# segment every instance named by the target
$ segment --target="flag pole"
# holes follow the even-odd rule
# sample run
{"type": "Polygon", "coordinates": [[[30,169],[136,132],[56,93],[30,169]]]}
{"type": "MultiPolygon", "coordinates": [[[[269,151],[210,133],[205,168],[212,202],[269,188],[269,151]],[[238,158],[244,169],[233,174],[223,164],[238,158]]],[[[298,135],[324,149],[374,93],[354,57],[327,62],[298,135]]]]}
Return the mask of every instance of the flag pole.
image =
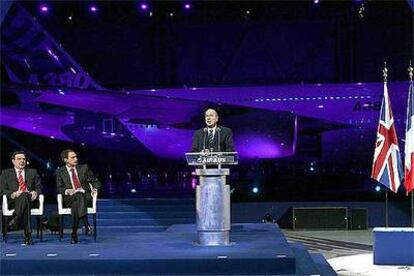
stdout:
{"type": "MultiPolygon", "coordinates": [[[[411,193],[411,225],[414,229],[414,190],[412,190],[411,193]]],[[[408,74],[409,72],[410,85],[414,84],[413,83],[413,69],[411,59],[409,63],[408,74]]],[[[407,120],[410,120],[412,118],[407,118],[407,120]]],[[[407,179],[404,180],[407,181],[407,179]]],[[[409,96],[410,98],[410,95],[409,96]]]]}
{"type": "MultiPolygon", "coordinates": [[[[386,187],[385,190],[385,227],[388,227],[388,191],[386,187]]],[[[382,73],[383,71],[384,84],[388,83],[387,82],[387,75],[388,71],[386,66],[386,62],[384,62],[384,67],[382,73]]]]}
{"type": "Polygon", "coordinates": [[[385,192],[385,227],[388,227],[388,191],[386,187],[385,192]]]}
{"type": "Polygon", "coordinates": [[[414,191],[412,191],[411,194],[411,225],[414,229],[414,191]]]}

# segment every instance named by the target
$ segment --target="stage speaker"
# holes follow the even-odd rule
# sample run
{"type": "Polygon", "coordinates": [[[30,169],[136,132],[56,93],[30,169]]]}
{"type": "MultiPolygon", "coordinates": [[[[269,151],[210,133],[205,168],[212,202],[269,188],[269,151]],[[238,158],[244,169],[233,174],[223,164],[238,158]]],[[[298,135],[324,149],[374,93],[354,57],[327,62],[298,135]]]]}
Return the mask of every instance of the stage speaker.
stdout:
{"type": "Polygon", "coordinates": [[[352,208],[350,211],[350,223],[349,228],[352,230],[364,230],[368,229],[368,209],[364,208],[352,208]]]}
{"type": "Polygon", "coordinates": [[[346,207],[303,207],[301,208],[293,208],[293,229],[309,229],[332,230],[348,230],[348,212],[346,207]]]}

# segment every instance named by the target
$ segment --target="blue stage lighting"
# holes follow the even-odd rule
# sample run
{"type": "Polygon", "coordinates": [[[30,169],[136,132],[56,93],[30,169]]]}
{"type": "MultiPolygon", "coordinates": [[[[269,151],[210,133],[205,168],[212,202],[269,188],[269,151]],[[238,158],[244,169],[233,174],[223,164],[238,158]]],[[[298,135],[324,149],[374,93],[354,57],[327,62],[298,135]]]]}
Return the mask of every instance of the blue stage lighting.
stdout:
{"type": "Polygon", "coordinates": [[[378,192],[382,189],[381,188],[378,184],[375,188],[375,191],[378,192]]]}

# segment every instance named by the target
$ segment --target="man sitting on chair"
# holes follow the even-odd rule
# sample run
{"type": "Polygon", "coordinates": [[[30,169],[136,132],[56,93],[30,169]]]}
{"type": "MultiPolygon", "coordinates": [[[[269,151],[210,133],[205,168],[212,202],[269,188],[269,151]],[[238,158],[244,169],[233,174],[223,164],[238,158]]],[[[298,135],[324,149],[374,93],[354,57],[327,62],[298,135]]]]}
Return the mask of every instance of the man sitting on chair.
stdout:
{"type": "Polygon", "coordinates": [[[92,233],[92,230],[87,219],[87,207],[91,205],[92,201],[92,197],[94,193],[97,193],[97,190],[100,186],[100,182],[94,175],[87,165],[78,165],[78,159],[74,150],[69,149],[62,151],[61,158],[65,165],[57,169],[56,174],[56,183],[57,193],[63,195],[63,202],[65,206],[71,208],[72,220],[73,224],[72,228],[71,241],[72,244],[78,243],[77,230],[78,230],[79,220],[83,220],[87,232],[92,233]],[[89,184],[93,185],[91,190],[91,188],[89,184]]]}
{"type": "Polygon", "coordinates": [[[22,226],[24,231],[24,243],[27,245],[33,245],[31,234],[31,222],[30,209],[33,204],[32,202],[36,200],[42,189],[39,176],[36,169],[26,168],[26,153],[23,151],[17,151],[12,154],[12,161],[14,168],[3,170],[0,177],[0,193],[1,195],[5,194],[7,196],[9,209],[15,209],[13,218],[7,226],[14,230],[22,226]]]}

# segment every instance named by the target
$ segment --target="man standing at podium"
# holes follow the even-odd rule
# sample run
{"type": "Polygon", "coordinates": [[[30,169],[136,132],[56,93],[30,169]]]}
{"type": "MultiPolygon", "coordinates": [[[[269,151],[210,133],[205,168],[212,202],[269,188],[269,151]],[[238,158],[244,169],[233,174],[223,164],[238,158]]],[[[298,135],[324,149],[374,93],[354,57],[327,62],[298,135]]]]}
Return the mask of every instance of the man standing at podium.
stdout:
{"type": "Polygon", "coordinates": [[[194,133],[192,145],[192,152],[235,152],[234,146],[231,129],[221,126],[217,124],[219,117],[217,111],[214,109],[210,108],[205,111],[205,119],[206,127],[199,129],[194,133]]]}

